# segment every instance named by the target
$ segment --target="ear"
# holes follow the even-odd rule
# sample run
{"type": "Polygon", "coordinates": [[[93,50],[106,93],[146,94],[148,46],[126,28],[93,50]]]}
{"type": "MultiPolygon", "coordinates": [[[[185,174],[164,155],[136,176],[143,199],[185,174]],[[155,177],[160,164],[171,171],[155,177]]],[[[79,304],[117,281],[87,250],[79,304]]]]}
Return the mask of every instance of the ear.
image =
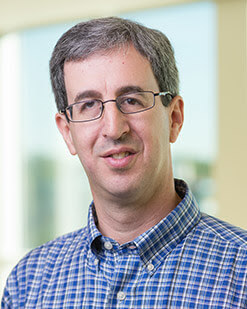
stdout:
{"type": "Polygon", "coordinates": [[[174,97],[170,104],[169,109],[170,107],[170,142],[173,143],[177,140],[179,134],[183,124],[184,118],[184,103],[182,97],[178,96],[174,97]]]}
{"type": "Polygon", "coordinates": [[[76,155],[77,153],[77,152],[74,145],[73,139],[71,133],[70,123],[67,120],[65,116],[65,115],[57,113],[55,117],[56,123],[59,130],[62,135],[65,142],[69,150],[72,155],[76,155]]]}

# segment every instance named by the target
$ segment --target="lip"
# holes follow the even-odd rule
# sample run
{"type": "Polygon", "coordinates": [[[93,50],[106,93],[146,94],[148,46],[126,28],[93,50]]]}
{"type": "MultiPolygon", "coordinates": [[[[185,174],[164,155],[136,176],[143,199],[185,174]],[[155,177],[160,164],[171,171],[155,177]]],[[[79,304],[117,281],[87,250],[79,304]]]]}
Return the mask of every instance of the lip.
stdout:
{"type": "Polygon", "coordinates": [[[136,151],[132,148],[126,147],[122,147],[117,149],[112,149],[106,152],[101,156],[109,167],[115,169],[123,169],[129,167],[130,167],[131,164],[135,159],[137,155],[137,151],[136,151]],[[113,158],[112,155],[117,154],[123,153],[124,152],[128,152],[129,154],[128,156],[121,158],[113,158]]]}
{"type": "Polygon", "coordinates": [[[125,152],[129,152],[131,154],[136,154],[136,151],[134,149],[127,147],[120,147],[122,148],[114,149],[109,150],[102,155],[100,156],[104,158],[109,157],[115,154],[119,154],[125,152]]]}

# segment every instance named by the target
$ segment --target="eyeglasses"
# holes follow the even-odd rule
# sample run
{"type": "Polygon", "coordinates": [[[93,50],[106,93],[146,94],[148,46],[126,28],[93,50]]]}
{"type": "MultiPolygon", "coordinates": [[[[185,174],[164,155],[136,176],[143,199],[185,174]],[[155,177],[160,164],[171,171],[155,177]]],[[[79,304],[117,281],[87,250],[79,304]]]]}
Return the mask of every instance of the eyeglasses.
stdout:
{"type": "Polygon", "coordinates": [[[133,114],[143,112],[148,110],[154,107],[155,103],[155,96],[162,96],[166,97],[168,95],[173,98],[173,95],[169,92],[164,92],[154,93],[151,91],[140,91],[138,92],[127,93],[119,96],[114,100],[110,100],[104,101],[97,99],[89,99],[74,103],[68,106],[63,110],[60,111],[60,113],[65,115],[68,121],[75,122],[87,122],[92,121],[98,119],[102,116],[104,108],[104,104],[111,102],[115,102],[117,106],[118,110],[124,114],[133,114]]]}

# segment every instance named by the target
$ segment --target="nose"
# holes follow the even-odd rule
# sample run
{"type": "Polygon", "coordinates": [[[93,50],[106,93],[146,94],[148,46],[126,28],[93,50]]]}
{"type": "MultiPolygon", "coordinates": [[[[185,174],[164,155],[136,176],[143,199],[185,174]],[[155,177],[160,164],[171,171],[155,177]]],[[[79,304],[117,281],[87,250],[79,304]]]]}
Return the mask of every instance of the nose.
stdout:
{"type": "Polygon", "coordinates": [[[114,101],[112,102],[106,102],[108,103],[104,105],[103,120],[102,118],[103,122],[102,134],[105,138],[109,138],[113,140],[119,140],[125,136],[130,130],[129,124],[126,115],[121,112],[117,107],[116,103],[114,101]]]}

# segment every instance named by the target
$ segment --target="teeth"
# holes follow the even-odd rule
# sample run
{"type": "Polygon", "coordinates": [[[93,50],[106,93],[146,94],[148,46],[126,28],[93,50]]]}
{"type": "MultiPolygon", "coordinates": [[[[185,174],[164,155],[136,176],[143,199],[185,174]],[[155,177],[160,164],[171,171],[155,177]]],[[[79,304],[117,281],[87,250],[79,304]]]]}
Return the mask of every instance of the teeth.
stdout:
{"type": "Polygon", "coordinates": [[[129,154],[129,152],[120,152],[122,153],[115,154],[114,153],[111,157],[115,159],[121,159],[128,156],[129,154]]]}

